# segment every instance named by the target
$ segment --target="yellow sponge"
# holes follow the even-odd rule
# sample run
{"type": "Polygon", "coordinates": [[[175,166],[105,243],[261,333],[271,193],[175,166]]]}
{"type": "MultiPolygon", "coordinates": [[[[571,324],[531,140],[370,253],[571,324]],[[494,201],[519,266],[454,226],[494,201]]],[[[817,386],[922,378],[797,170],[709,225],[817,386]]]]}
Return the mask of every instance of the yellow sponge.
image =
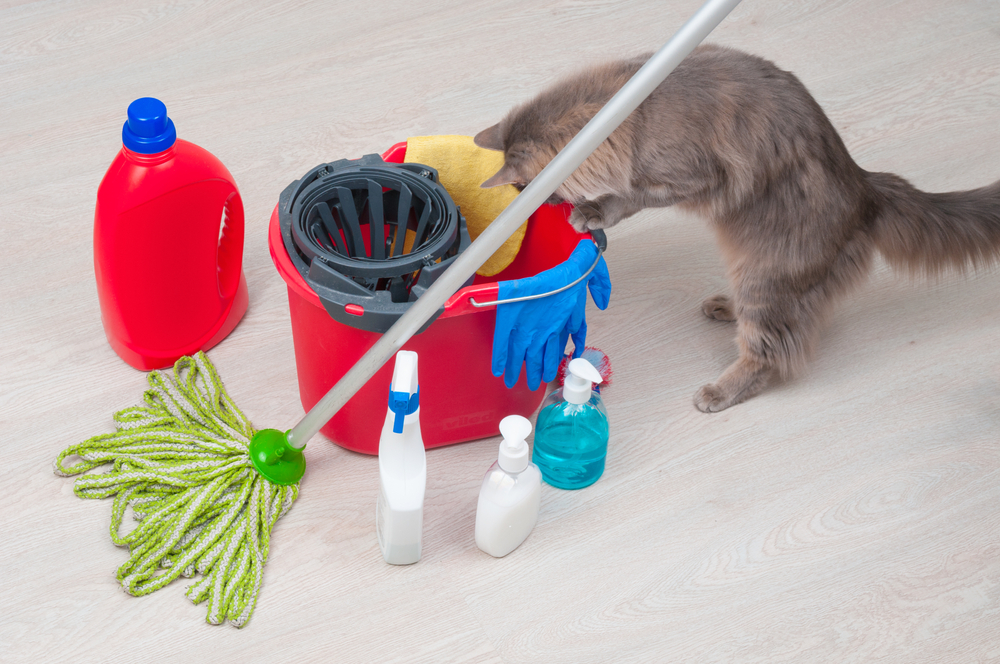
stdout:
{"type": "MultiPolygon", "coordinates": [[[[405,161],[424,164],[438,170],[440,182],[446,189],[465,217],[470,236],[473,241],[510,203],[519,194],[511,184],[482,190],[480,185],[503,166],[504,161],[502,152],[478,148],[470,136],[444,135],[408,138],[405,161]]],[[[485,262],[477,273],[483,276],[492,276],[500,272],[513,261],[518,252],[525,233],[525,223],[485,262]]]]}

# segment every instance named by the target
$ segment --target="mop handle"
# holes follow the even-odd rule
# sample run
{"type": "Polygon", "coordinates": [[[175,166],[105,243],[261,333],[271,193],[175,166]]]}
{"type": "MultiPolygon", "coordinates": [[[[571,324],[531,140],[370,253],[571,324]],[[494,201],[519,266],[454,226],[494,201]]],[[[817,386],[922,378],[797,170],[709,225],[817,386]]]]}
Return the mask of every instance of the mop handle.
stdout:
{"type": "Polygon", "coordinates": [[[734,8],[741,0],[707,0],[703,6],[662,46],[480,235],[374,344],[287,435],[288,444],[301,450],[311,437],[414,335],[514,232],[583,162],[668,75],[734,8]]]}

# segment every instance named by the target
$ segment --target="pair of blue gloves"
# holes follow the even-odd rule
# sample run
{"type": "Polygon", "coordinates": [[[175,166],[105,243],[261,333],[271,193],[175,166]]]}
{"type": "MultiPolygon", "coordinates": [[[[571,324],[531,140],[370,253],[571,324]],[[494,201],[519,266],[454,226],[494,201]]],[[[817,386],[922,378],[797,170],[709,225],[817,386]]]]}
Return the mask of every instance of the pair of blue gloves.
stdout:
{"type": "MultiPolygon", "coordinates": [[[[514,387],[524,364],[528,386],[533,391],[543,382],[555,380],[569,336],[574,340],[574,358],[580,356],[584,349],[587,328],[585,314],[588,287],[595,304],[603,311],[608,305],[612,284],[603,256],[587,279],[562,292],[537,299],[509,304],[498,304],[497,309],[492,358],[492,374],[502,376],[508,388],[514,387]]],[[[498,283],[498,301],[550,292],[570,284],[585,274],[597,258],[598,250],[593,240],[585,239],[580,241],[568,259],[555,267],[528,278],[498,283]]]]}

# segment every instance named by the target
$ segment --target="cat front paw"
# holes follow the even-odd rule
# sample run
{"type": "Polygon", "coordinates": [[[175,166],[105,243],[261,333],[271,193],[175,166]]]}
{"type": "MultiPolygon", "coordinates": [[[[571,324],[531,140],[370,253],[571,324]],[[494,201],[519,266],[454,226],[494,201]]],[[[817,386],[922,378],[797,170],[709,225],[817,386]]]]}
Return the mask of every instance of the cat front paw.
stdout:
{"type": "Polygon", "coordinates": [[[705,300],[702,304],[702,311],[705,316],[709,318],[721,321],[731,322],[736,320],[736,316],[734,312],[732,302],[730,298],[724,295],[716,295],[705,300]]]}
{"type": "Polygon", "coordinates": [[[604,228],[606,224],[600,206],[591,202],[585,201],[575,206],[569,218],[569,222],[578,233],[583,233],[592,230],[604,228]]]}
{"type": "Polygon", "coordinates": [[[695,406],[702,412],[708,413],[713,412],[719,412],[734,404],[734,400],[718,385],[714,384],[706,384],[697,391],[695,395],[694,402],[695,406]]]}

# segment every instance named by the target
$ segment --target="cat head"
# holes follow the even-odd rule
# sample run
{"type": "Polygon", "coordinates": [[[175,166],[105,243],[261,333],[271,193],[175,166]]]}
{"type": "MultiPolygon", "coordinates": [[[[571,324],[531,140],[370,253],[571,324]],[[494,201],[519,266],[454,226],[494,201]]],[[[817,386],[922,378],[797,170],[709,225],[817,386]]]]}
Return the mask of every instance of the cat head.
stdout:
{"type": "MultiPolygon", "coordinates": [[[[508,130],[505,137],[504,123],[498,123],[478,133],[474,138],[474,143],[481,148],[504,152],[504,164],[499,171],[481,184],[481,188],[490,188],[505,185],[512,185],[519,191],[523,190],[551,160],[555,153],[544,148],[544,143],[524,137],[513,136],[508,130]]],[[[561,202],[563,198],[554,193],[548,202],[554,204],[561,202]]]]}
{"type": "MultiPolygon", "coordinates": [[[[504,152],[504,164],[499,171],[482,183],[480,187],[487,188],[509,184],[522,191],[559,152],[599,109],[600,105],[586,103],[567,106],[565,98],[552,104],[551,95],[543,94],[536,99],[511,111],[501,122],[478,133],[474,138],[475,144],[482,148],[504,152]]],[[[621,193],[627,189],[631,172],[631,161],[628,157],[629,152],[618,148],[623,141],[611,139],[605,141],[565,182],[561,184],[546,202],[552,204],[568,201],[577,205],[585,201],[594,200],[603,195],[621,193]]]]}

